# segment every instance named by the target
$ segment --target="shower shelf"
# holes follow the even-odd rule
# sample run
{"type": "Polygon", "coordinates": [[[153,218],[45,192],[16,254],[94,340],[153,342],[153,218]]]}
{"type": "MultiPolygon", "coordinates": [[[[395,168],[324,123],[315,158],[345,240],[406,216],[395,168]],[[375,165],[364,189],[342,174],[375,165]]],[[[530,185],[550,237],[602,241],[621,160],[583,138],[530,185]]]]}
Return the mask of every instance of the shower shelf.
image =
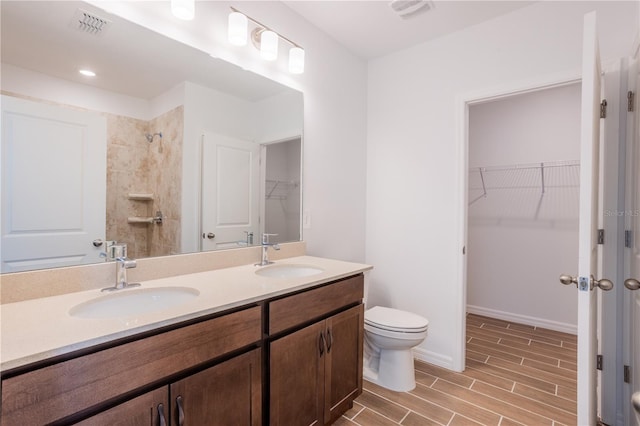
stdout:
{"type": "Polygon", "coordinates": [[[140,201],[153,201],[154,199],[154,194],[152,193],[130,193],[128,194],[128,198],[129,200],[140,201]]]}

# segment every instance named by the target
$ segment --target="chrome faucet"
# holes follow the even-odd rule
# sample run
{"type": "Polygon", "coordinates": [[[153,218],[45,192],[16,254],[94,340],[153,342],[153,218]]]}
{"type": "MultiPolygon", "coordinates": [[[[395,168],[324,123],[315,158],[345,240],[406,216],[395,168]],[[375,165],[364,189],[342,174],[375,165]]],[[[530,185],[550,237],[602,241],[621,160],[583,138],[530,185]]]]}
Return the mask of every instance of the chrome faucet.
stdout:
{"type": "Polygon", "coordinates": [[[102,291],[111,291],[140,286],[140,283],[128,283],[127,276],[127,269],[135,268],[137,265],[136,261],[127,258],[127,248],[126,244],[115,244],[111,249],[116,265],[116,281],[114,287],[103,288],[102,291]]]}
{"type": "Polygon", "coordinates": [[[269,265],[275,262],[268,260],[268,248],[271,247],[275,250],[280,250],[279,244],[275,243],[269,243],[269,236],[276,236],[279,234],[272,234],[264,233],[262,237],[262,251],[261,262],[254,265],[257,266],[262,266],[269,265]]]}

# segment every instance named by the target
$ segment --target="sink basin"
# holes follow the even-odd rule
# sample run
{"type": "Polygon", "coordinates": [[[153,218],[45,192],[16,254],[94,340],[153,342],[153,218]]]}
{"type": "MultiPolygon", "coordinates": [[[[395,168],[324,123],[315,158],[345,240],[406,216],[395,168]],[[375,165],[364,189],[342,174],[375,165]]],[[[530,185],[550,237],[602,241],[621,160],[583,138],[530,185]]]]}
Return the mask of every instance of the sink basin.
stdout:
{"type": "Polygon", "coordinates": [[[84,302],[73,307],[68,311],[72,317],[91,319],[122,318],[126,318],[158,311],[177,306],[192,300],[200,294],[198,290],[187,287],[160,287],[156,288],[145,288],[130,290],[124,290],[84,302]]]}
{"type": "Polygon", "coordinates": [[[263,267],[255,271],[256,274],[264,277],[285,278],[291,278],[311,276],[322,272],[324,270],[313,266],[296,264],[277,264],[275,265],[263,267]]]}

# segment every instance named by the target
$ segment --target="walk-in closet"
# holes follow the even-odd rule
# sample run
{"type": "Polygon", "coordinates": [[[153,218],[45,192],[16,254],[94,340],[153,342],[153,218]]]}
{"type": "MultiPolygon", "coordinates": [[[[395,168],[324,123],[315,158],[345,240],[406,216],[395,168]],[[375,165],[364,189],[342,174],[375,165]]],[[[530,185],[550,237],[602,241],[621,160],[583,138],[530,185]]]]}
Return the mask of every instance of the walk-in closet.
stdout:
{"type": "Polygon", "coordinates": [[[559,284],[558,277],[564,271],[576,271],[578,262],[579,142],[580,138],[580,83],[514,95],[470,106],[469,113],[467,311],[476,314],[571,333],[576,331],[577,302],[574,288],[559,284]]]}

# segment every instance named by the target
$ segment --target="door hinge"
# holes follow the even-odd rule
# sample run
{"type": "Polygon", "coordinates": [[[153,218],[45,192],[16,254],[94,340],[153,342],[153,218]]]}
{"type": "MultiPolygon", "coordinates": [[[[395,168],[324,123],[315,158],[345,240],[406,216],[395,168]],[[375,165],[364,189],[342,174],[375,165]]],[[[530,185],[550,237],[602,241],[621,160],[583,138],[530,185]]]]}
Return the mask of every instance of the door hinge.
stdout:
{"type": "Polygon", "coordinates": [[[598,229],[597,243],[600,245],[603,245],[605,240],[605,233],[604,229],[598,229]]]}
{"type": "Polygon", "coordinates": [[[603,99],[600,105],[600,118],[606,118],[607,108],[607,103],[606,98],[604,101],[603,99]]]}
{"type": "Polygon", "coordinates": [[[602,359],[602,355],[596,355],[596,369],[602,371],[602,364],[603,360],[602,359]]]}
{"type": "Polygon", "coordinates": [[[625,247],[627,248],[631,248],[632,246],[632,231],[630,230],[625,230],[625,247]]]}
{"type": "Polygon", "coordinates": [[[625,383],[631,383],[631,367],[627,365],[624,365],[623,370],[623,379],[625,383]]]}
{"type": "Polygon", "coordinates": [[[628,91],[627,96],[627,111],[629,112],[633,112],[634,110],[634,106],[635,96],[634,92],[630,91],[628,91]]]}
{"type": "Polygon", "coordinates": [[[603,355],[598,354],[596,357],[596,369],[599,370],[603,370],[603,355]]]}

